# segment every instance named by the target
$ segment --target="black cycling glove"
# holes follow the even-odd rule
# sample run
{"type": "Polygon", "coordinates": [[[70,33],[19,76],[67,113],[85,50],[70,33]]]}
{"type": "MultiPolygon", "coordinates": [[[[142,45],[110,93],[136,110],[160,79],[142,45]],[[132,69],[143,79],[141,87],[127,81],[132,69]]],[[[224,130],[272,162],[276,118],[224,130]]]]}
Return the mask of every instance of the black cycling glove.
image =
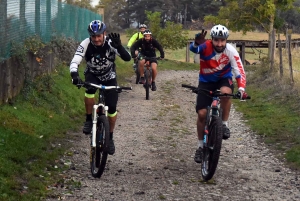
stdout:
{"type": "Polygon", "coordinates": [[[205,37],[207,33],[208,32],[203,29],[202,30],[202,33],[200,33],[200,32],[195,35],[195,40],[194,41],[196,46],[197,44],[197,46],[205,42],[206,41],[205,37]]]}
{"type": "Polygon", "coordinates": [[[78,72],[77,71],[75,72],[71,72],[72,82],[72,84],[77,85],[81,83],[82,83],[82,81],[79,76],[78,72]]]}
{"type": "Polygon", "coordinates": [[[108,35],[111,40],[111,46],[117,49],[118,48],[121,46],[122,46],[120,36],[120,34],[116,33],[111,33],[108,35]]]}

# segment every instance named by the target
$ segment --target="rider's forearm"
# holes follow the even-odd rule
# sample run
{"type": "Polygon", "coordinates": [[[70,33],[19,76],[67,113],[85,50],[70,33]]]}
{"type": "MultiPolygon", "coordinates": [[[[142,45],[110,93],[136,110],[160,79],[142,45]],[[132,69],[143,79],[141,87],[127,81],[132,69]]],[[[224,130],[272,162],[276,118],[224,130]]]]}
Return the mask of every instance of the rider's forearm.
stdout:
{"type": "Polygon", "coordinates": [[[122,46],[121,46],[116,50],[118,50],[118,54],[119,53],[122,60],[126,61],[130,61],[131,60],[131,56],[127,50],[122,46]]]}
{"type": "Polygon", "coordinates": [[[191,43],[190,45],[190,49],[189,47],[190,51],[192,51],[194,53],[199,53],[199,46],[194,46],[194,43],[191,43]]]}
{"type": "Polygon", "coordinates": [[[82,60],[82,57],[79,55],[75,55],[70,64],[70,72],[76,72],[78,71],[78,67],[82,60]]]}

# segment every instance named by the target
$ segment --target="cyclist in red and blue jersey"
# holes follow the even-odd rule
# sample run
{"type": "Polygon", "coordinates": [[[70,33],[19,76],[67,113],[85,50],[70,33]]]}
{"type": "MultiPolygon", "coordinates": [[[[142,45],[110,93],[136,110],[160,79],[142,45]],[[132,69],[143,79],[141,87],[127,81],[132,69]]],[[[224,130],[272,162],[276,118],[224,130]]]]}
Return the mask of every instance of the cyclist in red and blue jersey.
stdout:
{"type": "MultiPolygon", "coordinates": [[[[205,40],[206,31],[196,34],[194,42],[190,46],[190,50],[195,53],[200,55],[200,60],[199,83],[198,88],[201,88],[213,91],[220,88],[221,93],[233,94],[234,87],[232,79],[233,75],[234,75],[237,82],[239,94],[243,98],[248,95],[245,93],[246,81],[246,76],[242,62],[238,52],[232,45],[227,43],[227,39],[229,35],[228,29],[224,26],[219,24],[212,27],[210,34],[212,40],[205,40]]],[[[210,106],[212,99],[206,95],[199,92],[197,96],[196,112],[198,116],[197,121],[198,144],[194,159],[198,163],[202,163],[203,134],[207,110],[207,106],[210,106]]],[[[230,136],[230,131],[228,127],[228,121],[231,105],[231,99],[228,97],[222,97],[221,101],[223,128],[223,139],[228,139],[230,136]]]]}

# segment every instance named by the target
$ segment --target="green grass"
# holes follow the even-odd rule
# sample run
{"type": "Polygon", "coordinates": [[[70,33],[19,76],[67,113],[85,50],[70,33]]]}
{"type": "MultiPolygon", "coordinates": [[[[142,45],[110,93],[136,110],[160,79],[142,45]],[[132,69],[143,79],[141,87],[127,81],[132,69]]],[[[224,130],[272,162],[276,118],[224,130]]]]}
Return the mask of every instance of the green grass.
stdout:
{"type": "MultiPolygon", "coordinates": [[[[285,156],[290,166],[296,168],[300,169],[300,123],[300,108],[299,104],[300,98],[296,91],[291,86],[286,85],[284,81],[280,81],[275,74],[269,74],[269,78],[264,78],[264,72],[257,71],[248,77],[247,93],[253,98],[249,101],[243,102],[233,101],[238,106],[238,110],[244,113],[243,117],[248,120],[248,123],[255,132],[262,137],[265,142],[273,146],[275,151],[286,152],[285,156]]],[[[257,68],[262,68],[261,66],[257,68]]]]}
{"type": "Polygon", "coordinates": [[[0,200],[39,200],[47,193],[46,186],[55,182],[55,177],[51,176],[64,168],[59,166],[56,161],[63,154],[65,149],[68,148],[65,142],[65,138],[67,130],[77,130],[81,125],[84,112],[82,106],[84,90],[80,91],[71,84],[70,80],[69,69],[65,67],[59,67],[56,72],[51,76],[45,76],[39,78],[27,88],[10,104],[0,106],[0,150],[1,154],[0,161],[0,200]],[[57,145],[59,142],[61,146],[57,145]]]}

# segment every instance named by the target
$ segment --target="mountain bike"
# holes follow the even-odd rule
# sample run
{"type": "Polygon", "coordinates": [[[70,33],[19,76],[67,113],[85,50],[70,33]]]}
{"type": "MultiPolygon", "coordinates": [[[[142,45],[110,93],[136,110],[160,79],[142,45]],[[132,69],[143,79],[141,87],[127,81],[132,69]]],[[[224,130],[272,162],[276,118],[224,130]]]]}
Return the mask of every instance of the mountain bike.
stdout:
{"type": "Polygon", "coordinates": [[[141,59],[145,59],[144,70],[144,72],[145,82],[143,86],[144,86],[146,93],[146,100],[149,100],[150,92],[149,94],[150,90],[151,86],[152,87],[151,83],[152,85],[152,73],[151,62],[150,64],[151,59],[155,59],[159,60],[161,58],[159,57],[148,57],[144,56],[146,57],[141,57],[141,59]]]}
{"type": "Polygon", "coordinates": [[[108,154],[110,134],[109,131],[109,122],[107,118],[108,106],[105,105],[105,91],[110,90],[116,90],[120,93],[123,90],[130,90],[133,88],[131,87],[112,86],[98,85],[86,82],[81,83],[76,86],[79,88],[83,87],[86,88],[90,87],[94,87],[99,89],[98,104],[93,105],[93,115],[92,113],[93,121],[92,134],[90,137],[91,144],[90,159],[90,164],[91,172],[92,176],[96,178],[100,178],[104,171],[107,159],[108,154]]]}
{"type": "MultiPolygon", "coordinates": [[[[204,129],[203,146],[203,154],[201,166],[201,170],[202,178],[206,181],[210,180],[213,176],[216,170],[218,163],[220,155],[222,143],[223,135],[222,110],[220,107],[220,97],[224,97],[229,96],[235,99],[240,99],[240,96],[237,94],[231,94],[221,93],[220,90],[211,91],[204,89],[200,89],[196,87],[188,85],[182,84],[182,87],[188,88],[192,90],[192,92],[196,93],[200,92],[212,97],[212,101],[211,106],[207,106],[207,111],[204,129]]],[[[252,97],[248,96],[246,99],[250,99],[252,97]]]]}

